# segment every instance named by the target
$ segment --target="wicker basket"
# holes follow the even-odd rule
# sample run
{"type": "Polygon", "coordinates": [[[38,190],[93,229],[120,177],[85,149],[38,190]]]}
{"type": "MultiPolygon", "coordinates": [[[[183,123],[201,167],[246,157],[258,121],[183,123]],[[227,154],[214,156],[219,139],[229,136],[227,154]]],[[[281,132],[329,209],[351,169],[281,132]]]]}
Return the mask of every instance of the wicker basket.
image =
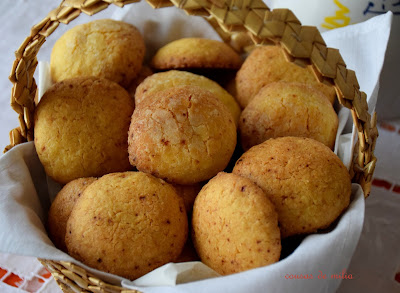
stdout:
{"type": "MultiPolygon", "coordinates": [[[[359,183],[363,189],[366,198],[369,194],[372,178],[376,163],[374,152],[375,145],[378,134],[376,126],[376,112],[371,118],[366,100],[366,94],[360,91],[355,72],[346,68],[346,65],[337,49],[328,48],[316,27],[302,26],[293,13],[286,9],[277,9],[271,12],[262,0],[246,0],[242,1],[220,0],[145,0],[154,8],[174,6],[184,10],[187,14],[202,16],[210,23],[223,40],[240,51],[244,51],[249,42],[259,45],[270,43],[282,46],[288,60],[302,66],[311,65],[317,79],[322,83],[330,84],[335,87],[339,103],[351,110],[353,121],[358,133],[358,141],[355,147],[354,157],[350,171],[353,182],[359,183]]],[[[33,114],[37,100],[37,87],[33,75],[38,63],[36,56],[47,37],[51,35],[60,23],[67,24],[82,13],[92,15],[105,9],[111,4],[121,7],[141,0],[64,0],[61,4],[39,23],[32,27],[30,34],[15,53],[16,57],[9,78],[13,85],[11,97],[11,106],[19,115],[20,126],[10,131],[10,142],[5,151],[20,143],[33,140],[33,114]]],[[[42,264],[49,269],[64,292],[139,292],[111,285],[95,277],[77,265],[68,262],[41,260],[42,264]]]]}

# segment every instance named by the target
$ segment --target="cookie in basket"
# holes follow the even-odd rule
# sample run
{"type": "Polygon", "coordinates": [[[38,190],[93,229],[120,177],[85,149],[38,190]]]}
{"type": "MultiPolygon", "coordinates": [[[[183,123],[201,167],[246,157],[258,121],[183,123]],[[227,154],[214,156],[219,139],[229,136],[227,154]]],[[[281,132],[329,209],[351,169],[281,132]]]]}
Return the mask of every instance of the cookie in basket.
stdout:
{"type": "Polygon", "coordinates": [[[49,236],[52,241],[56,247],[66,252],[67,248],[65,243],[65,239],[67,223],[71,212],[76,202],[80,197],[84,190],[92,183],[97,179],[93,177],[89,177],[87,178],[82,178],[76,179],[70,182],[63,187],[59,192],[52,203],[50,209],[49,209],[47,225],[49,236]]]}
{"type": "Polygon", "coordinates": [[[237,69],[241,66],[242,62],[240,55],[233,50],[230,46],[223,42],[215,40],[202,38],[184,38],[173,41],[167,44],[158,50],[151,60],[151,66],[158,70],[178,69],[199,68],[228,69],[237,69]]]}
{"type": "Polygon", "coordinates": [[[187,238],[188,230],[188,224],[183,201],[170,184],[149,174],[138,172],[123,172],[105,175],[90,185],[84,192],[72,211],[67,224],[66,242],[69,254],[78,260],[94,268],[133,280],[167,263],[175,260],[181,253],[187,238]]]}
{"type": "Polygon", "coordinates": [[[320,91],[316,90],[313,86],[301,83],[275,82],[263,87],[255,96],[243,111],[240,117],[239,128],[242,146],[246,150],[253,146],[261,143],[270,138],[289,136],[309,137],[321,142],[333,149],[335,142],[338,125],[338,117],[332,105],[320,91]]]}
{"type": "Polygon", "coordinates": [[[124,87],[128,87],[140,72],[145,52],[145,44],[142,36],[135,26],[119,21],[108,19],[100,19],[76,26],[65,33],[56,41],[51,54],[50,66],[52,79],[56,82],[69,78],[84,76],[94,76],[109,79],[118,83],[124,87]]]}
{"type": "Polygon", "coordinates": [[[130,118],[134,109],[134,103],[127,91],[113,81],[93,77],[72,78],[55,84],[43,95],[36,109],[34,117],[35,146],[40,160],[44,167],[47,174],[56,181],[63,184],[75,179],[85,177],[98,177],[110,172],[125,171],[132,169],[129,163],[127,148],[127,134],[130,122],[130,118]]]}
{"type": "Polygon", "coordinates": [[[141,171],[150,173],[171,183],[189,185],[209,179],[227,166],[235,148],[237,136],[235,123],[231,114],[226,106],[210,92],[197,86],[183,86],[169,88],[163,91],[155,92],[137,107],[132,116],[128,139],[129,146],[128,150],[130,163],[141,171]]]}
{"type": "Polygon", "coordinates": [[[193,241],[197,252],[204,263],[222,275],[235,273],[271,264],[276,262],[280,259],[281,246],[280,231],[278,225],[278,216],[274,206],[260,187],[247,178],[233,174],[221,172],[204,186],[196,198],[193,210],[192,224],[193,230],[193,241]]]}
{"type": "Polygon", "coordinates": [[[137,88],[135,95],[135,105],[138,106],[149,95],[155,92],[176,86],[194,85],[205,89],[209,91],[219,98],[230,111],[236,123],[238,123],[241,110],[234,97],[233,97],[217,83],[203,76],[184,71],[170,70],[169,71],[157,73],[144,80],[137,88]]]}
{"type": "Polygon", "coordinates": [[[314,86],[319,90],[324,93],[331,103],[333,104],[336,96],[335,90],[333,86],[326,85],[318,82],[310,68],[303,68],[295,64],[288,62],[285,58],[282,49],[278,46],[259,46],[250,53],[237,73],[236,78],[236,85],[237,99],[242,108],[245,108],[262,87],[270,83],[279,81],[298,82],[315,85],[314,86]]]}
{"type": "Polygon", "coordinates": [[[340,159],[327,146],[313,139],[296,137],[283,137],[270,139],[252,148],[243,154],[234,167],[233,173],[248,178],[260,186],[276,207],[278,213],[282,237],[312,233],[320,229],[329,227],[349,205],[351,192],[351,182],[349,173],[340,159]]]}

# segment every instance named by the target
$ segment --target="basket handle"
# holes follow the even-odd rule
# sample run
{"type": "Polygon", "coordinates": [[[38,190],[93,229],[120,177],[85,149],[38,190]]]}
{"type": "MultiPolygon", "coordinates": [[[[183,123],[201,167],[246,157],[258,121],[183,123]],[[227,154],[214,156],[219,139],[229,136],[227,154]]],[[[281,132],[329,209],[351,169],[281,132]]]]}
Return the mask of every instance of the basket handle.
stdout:
{"type": "MultiPolygon", "coordinates": [[[[377,120],[375,112],[372,116],[368,113],[368,107],[365,93],[360,91],[355,72],[346,68],[346,65],[337,49],[327,47],[320,33],[316,27],[308,26],[302,26],[300,22],[289,9],[276,9],[271,11],[262,0],[146,0],[154,9],[173,5],[184,10],[191,15],[200,15],[207,19],[226,42],[234,41],[235,37],[245,35],[250,37],[255,44],[275,43],[282,46],[288,60],[302,66],[310,65],[319,82],[334,85],[339,103],[351,110],[353,120],[358,132],[358,142],[356,146],[355,156],[350,171],[353,181],[359,183],[363,188],[366,198],[370,192],[372,177],[377,161],[374,152],[378,132],[376,125],[377,120]]],[[[20,126],[10,131],[10,144],[6,147],[5,151],[20,143],[33,140],[33,117],[37,87],[33,75],[38,63],[36,55],[48,36],[62,23],[67,24],[78,16],[81,12],[92,15],[106,8],[111,4],[121,7],[141,0],[63,0],[57,9],[52,11],[40,22],[32,28],[30,36],[26,38],[15,54],[16,58],[13,64],[9,78],[13,85],[11,96],[11,106],[19,115],[20,126]]]]}

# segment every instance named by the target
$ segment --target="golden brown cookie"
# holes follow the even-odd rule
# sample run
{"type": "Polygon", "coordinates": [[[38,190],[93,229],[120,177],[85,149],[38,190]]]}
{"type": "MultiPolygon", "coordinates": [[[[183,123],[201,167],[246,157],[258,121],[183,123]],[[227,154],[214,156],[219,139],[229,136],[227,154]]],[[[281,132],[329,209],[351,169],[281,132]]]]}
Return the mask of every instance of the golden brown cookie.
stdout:
{"type": "Polygon", "coordinates": [[[64,184],[75,179],[85,177],[98,177],[111,172],[126,171],[131,169],[128,158],[127,147],[128,132],[131,116],[134,109],[134,103],[127,91],[117,84],[109,80],[90,77],[81,77],[62,81],[53,85],[43,96],[36,109],[34,119],[35,145],[39,158],[45,169],[46,173],[56,181],[64,184]]]}
{"type": "Polygon", "coordinates": [[[137,88],[135,95],[135,105],[138,106],[149,95],[155,92],[178,86],[182,86],[191,85],[198,86],[211,92],[224,103],[230,111],[236,123],[238,123],[241,110],[234,97],[233,97],[217,83],[203,76],[183,71],[172,70],[165,72],[157,73],[144,80],[137,88]]]}
{"type": "Polygon", "coordinates": [[[231,114],[223,103],[210,92],[199,87],[193,86],[184,86],[182,87],[175,87],[154,93],[133,112],[128,138],[129,146],[128,151],[131,164],[141,171],[150,173],[171,183],[189,185],[209,179],[226,167],[236,146],[236,127],[231,114]]]}
{"type": "Polygon", "coordinates": [[[351,192],[351,186],[350,175],[341,160],[326,146],[319,142],[309,138],[288,137],[267,140],[263,143],[253,147],[241,156],[233,170],[233,173],[250,179],[263,189],[263,190],[274,204],[278,212],[282,238],[294,235],[312,233],[320,229],[326,228],[339,217],[349,204],[351,192]]]}
{"type": "Polygon", "coordinates": [[[47,224],[49,236],[52,241],[56,247],[65,252],[68,250],[65,243],[65,238],[67,222],[69,218],[71,212],[76,202],[80,197],[83,192],[90,184],[96,180],[93,176],[88,178],[80,178],[72,181],[65,185],[59,192],[52,203],[48,215],[48,219],[47,224]]]}
{"type": "Polygon", "coordinates": [[[255,96],[243,111],[240,118],[239,127],[241,137],[242,147],[246,150],[253,146],[261,143],[268,139],[285,136],[295,136],[312,138],[321,142],[333,149],[335,142],[338,123],[338,117],[332,105],[321,92],[316,90],[312,87],[301,83],[296,83],[276,82],[263,87],[255,96]]]}
{"type": "Polygon", "coordinates": [[[241,66],[242,62],[241,58],[230,46],[223,42],[215,40],[200,38],[184,38],[169,43],[158,50],[153,58],[151,62],[151,66],[156,69],[162,70],[192,68],[212,68],[237,69],[241,66]]]}
{"type": "Polygon", "coordinates": [[[223,275],[235,273],[271,264],[279,260],[281,250],[280,231],[278,225],[278,216],[272,203],[260,188],[249,179],[234,174],[224,173],[219,173],[216,177],[212,178],[202,189],[196,199],[193,211],[192,223],[193,231],[193,242],[202,262],[223,275]]]}
{"type": "Polygon", "coordinates": [[[125,87],[128,87],[132,81],[139,74],[142,64],[145,52],[145,46],[143,38],[135,26],[119,21],[108,19],[101,19],[76,26],[68,31],[57,40],[52,50],[50,63],[52,79],[56,82],[69,78],[84,76],[94,76],[109,79],[116,82],[125,87]]]}
{"type": "Polygon", "coordinates": [[[245,108],[262,87],[270,83],[279,81],[296,82],[304,83],[315,86],[319,90],[324,93],[333,105],[336,95],[334,87],[323,84],[317,81],[311,69],[309,68],[303,68],[293,63],[287,61],[284,56],[281,48],[277,46],[260,46],[253,50],[246,59],[236,76],[236,81],[237,99],[242,108],[245,108]]]}
{"type": "Polygon", "coordinates": [[[90,185],[84,192],[72,211],[67,224],[66,244],[70,255],[89,266],[97,269],[133,280],[145,274],[158,267],[175,260],[180,254],[187,238],[188,224],[183,202],[173,187],[164,181],[142,172],[124,172],[105,175],[90,185]]]}

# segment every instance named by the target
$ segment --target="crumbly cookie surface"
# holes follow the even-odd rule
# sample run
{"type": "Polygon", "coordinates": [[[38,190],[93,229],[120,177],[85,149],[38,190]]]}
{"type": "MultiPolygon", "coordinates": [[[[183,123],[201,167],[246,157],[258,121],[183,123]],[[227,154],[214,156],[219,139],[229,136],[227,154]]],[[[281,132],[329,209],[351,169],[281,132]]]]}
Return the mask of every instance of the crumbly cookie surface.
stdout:
{"type": "Polygon", "coordinates": [[[169,43],[157,51],[151,62],[152,67],[162,70],[178,68],[215,68],[238,69],[242,63],[241,57],[229,46],[225,43],[220,41],[200,38],[184,38],[169,43]]]}
{"type": "Polygon", "coordinates": [[[279,81],[298,82],[309,84],[313,84],[319,91],[323,92],[333,105],[336,95],[334,87],[323,84],[317,81],[313,73],[310,68],[303,68],[286,60],[280,47],[276,46],[260,46],[252,51],[246,59],[236,75],[236,85],[237,99],[242,108],[246,107],[262,87],[270,83],[279,81]]]}
{"type": "Polygon", "coordinates": [[[117,84],[109,80],[91,77],[81,77],[62,81],[53,85],[43,96],[36,109],[34,119],[35,145],[39,158],[43,165],[47,174],[56,181],[63,184],[75,179],[85,177],[98,177],[110,172],[125,171],[132,169],[129,163],[127,148],[128,131],[130,122],[130,118],[134,109],[134,102],[127,92],[117,84]]]}
{"type": "Polygon", "coordinates": [[[187,238],[188,224],[183,201],[176,193],[174,188],[166,182],[151,175],[140,172],[123,172],[105,175],[89,186],[84,192],[72,211],[67,226],[66,242],[68,251],[73,257],[94,268],[133,280],[167,263],[175,260],[181,253],[187,238]]]}
{"type": "Polygon", "coordinates": [[[50,63],[52,79],[56,82],[69,78],[84,76],[94,76],[108,79],[116,82],[124,87],[128,87],[132,81],[140,72],[145,52],[145,46],[143,38],[137,28],[130,24],[119,21],[108,19],[102,19],[79,25],[69,30],[57,40],[52,50],[50,63]]]}
{"type": "Polygon", "coordinates": [[[66,252],[67,248],[65,242],[65,238],[67,222],[69,218],[71,212],[76,202],[80,197],[83,192],[90,184],[97,179],[93,177],[89,177],[87,178],[82,178],[76,179],[70,182],[63,187],[59,192],[52,203],[49,211],[48,216],[47,226],[50,239],[52,240],[56,247],[66,252]]]}
{"type": "Polygon", "coordinates": [[[128,138],[129,146],[128,151],[131,164],[141,171],[150,173],[169,182],[178,184],[189,185],[209,179],[227,166],[236,146],[236,127],[231,114],[223,103],[208,91],[196,86],[172,87],[161,92],[156,92],[139,106],[133,113],[128,138]]]}
{"type": "Polygon", "coordinates": [[[156,73],[144,80],[137,88],[135,95],[135,105],[138,106],[149,95],[155,92],[160,91],[177,86],[181,86],[192,85],[200,87],[209,91],[222,101],[225,106],[229,109],[236,123],[238,123],[241,110],[234,97],[231,95],[217,83],[203,76],[184,71],[171,70],[164,72],[156,73]]]}
{"type": "Polygon", "coordinates": [[[233,173],[248,178],[260,186],[276,207],[279,218],[282,238],[299,234],[313,233],[320,229],[328,227],[349,205],[351,192],[351,182],[349,173],[339,158],[326,146],[319,142],[309,138],[289,137],[283,137],[274,139],[270,139],[252,148],[243,154],[234,167],[233,173]]]}
{"type": "Polygon", "coordinates": [[[246,150],[253,146],[261,143],[268,139],[285,136],[295,136],[312,138],[323,143],[332,149],[334,148],[338,123],[338,117],[332,105],[321,92],[306,84],[298,83],[276,82],[268,85],[262,88],[243,111],[240,118],[239,128],[242,146],[246,150]]]}
{"type": "Polygon", "coordinates": [[[278,225],[278,216],[273,205],[261,188],[248,179],[234,174],[224,173],[219,173],[216,177],[212,178],[202,189],[196,199],[193,211],[192,223],[193,229],[193,242],[202,261],[219,273],[225,275],[235,273],[254,268],[268,265],[279,260],[281,248],[280,233],[278,225]]]}

